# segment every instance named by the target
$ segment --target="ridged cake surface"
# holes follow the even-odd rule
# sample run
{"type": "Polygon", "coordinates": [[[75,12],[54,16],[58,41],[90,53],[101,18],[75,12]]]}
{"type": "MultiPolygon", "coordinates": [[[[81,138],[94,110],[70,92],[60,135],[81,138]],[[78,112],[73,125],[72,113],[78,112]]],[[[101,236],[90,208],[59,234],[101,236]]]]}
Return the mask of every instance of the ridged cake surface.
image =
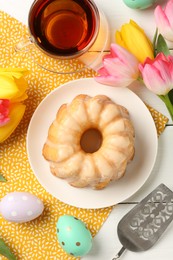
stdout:
{"type": "Polygon", "coordinates": [[[70,185],[81,188],[83,187],[90,186],[95,189],[101,189],[107,186],[112,181],[120,179],[125,173],[128,163],[134,158],[134,138],[135,134],[133,125],[128,112],[126,108],[113,102],[110,98],[104,95],[98,95],[94,97],[91,97],[87,95],[78,95],[68,104],[63,104],[58,111],[55,119],[49,128],[48,135],[43,148],[43,155],[50,165],[50,171],[56,176],[67,180],[70,185]]]}

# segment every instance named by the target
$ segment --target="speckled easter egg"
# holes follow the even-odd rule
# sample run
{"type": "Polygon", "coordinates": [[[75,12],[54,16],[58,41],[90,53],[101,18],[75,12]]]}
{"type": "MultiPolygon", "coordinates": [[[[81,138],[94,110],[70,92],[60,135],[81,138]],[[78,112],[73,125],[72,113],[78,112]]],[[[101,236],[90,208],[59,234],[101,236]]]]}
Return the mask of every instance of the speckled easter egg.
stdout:
{"type": "Polygon", "coordinates": [[[64,215],[59,218],[57,224],[57,234],[58,240],[65,252],[73,256],[78,257],[86,255],[90,250],[92,246],[92,237],[90,232],[82,221],[70,215],[64,215]]]}
{"type": "Polygon", "coordinates": [[[153,5],[157,0],[123,0],[125,4],[129,7],[133,9],[145,9],[153,5]]]}
{"type": "Polygon", "coordinates": [[[0,212],[5,219],[11,222],[14,222],[21,223],[30,221],[38,217],[43,212],[44,208],[44,206],[42,202],[39,198],[32,194],[27,192],[12,192],[3,197],[0,203],[0,212]]]}

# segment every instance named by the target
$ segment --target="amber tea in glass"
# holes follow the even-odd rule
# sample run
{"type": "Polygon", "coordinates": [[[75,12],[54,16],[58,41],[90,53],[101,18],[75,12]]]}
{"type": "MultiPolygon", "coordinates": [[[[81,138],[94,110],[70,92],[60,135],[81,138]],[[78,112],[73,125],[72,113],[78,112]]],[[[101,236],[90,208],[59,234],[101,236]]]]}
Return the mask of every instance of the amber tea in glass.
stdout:
{"type": "Polygon", "coordinates": [[[98,8],[92,0],[36,0],[32,5],[29,14],[29,29],[33,40],[37,45],[40,48],[49,55],[54,57],[61,58],[71,58],[80,56],[84,53],[92,46],[96,39],[98,34],[100,21],[98,8]]]}

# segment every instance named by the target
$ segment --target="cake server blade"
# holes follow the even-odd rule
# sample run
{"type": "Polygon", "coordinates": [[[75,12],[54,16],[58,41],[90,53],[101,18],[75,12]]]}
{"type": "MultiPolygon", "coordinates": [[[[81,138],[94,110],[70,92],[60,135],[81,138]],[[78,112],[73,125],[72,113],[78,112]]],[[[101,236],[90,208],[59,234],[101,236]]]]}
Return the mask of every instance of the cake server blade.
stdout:
{"type": "Polygon", "coordinates": [[[173,219],[173,193],[165,184],[161,184],[155,189],[123,217],[120,221],[117,228],[118,236],[120,241],[123,246],[117,255],[112,260],[118,259],[126,249],[136,252],[143,251],[150,249],[157,241],[161,236],[173,219]]]}

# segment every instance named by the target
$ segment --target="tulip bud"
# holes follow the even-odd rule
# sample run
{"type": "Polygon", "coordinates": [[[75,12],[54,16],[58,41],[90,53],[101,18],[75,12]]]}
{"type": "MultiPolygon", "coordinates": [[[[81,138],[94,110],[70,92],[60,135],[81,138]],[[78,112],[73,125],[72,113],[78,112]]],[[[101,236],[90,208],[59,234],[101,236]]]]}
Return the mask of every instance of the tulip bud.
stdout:
{"type": "Polygon", "coordinates": [[[8,99],[0,99],[0,127],[8,123],[10,119],[9,116],[9,105],[10,103],[8,99]]]}
{"type": "Polygon", "coordinates": [[[130,52],[142,63],[144,62],[147,57],[148,57],[151,59],[155,58],[154,57],[154,52],[153,47],[151,42],[147,37],[145,33],[142,28],[140,28],[133,20],[129,20],[131,21],[127,24],[124,24],[122,27],[120,33],[118,30],[116,33],[116,42],[120,45],[125,48],[130,52]]]}
{"type": "Polygon", "coordinates": [[[139,72],[138,65],[139,63],[135,56],[134,56],[125,49],[120,46],[116,44],[111,44],[111,51],[109,55],[105,55],[103,59],[103,66],[102,68],[98,70],[99,76],[95,77],[96,81],[100,83],[109,85],[117,87],[125,87],[129,85],[138,78],[139,72]]]}
{"type": "Polygon", "coordinates": [[[0,69],[0,142],[2,142],[6,140],[12,133],[15,129],[21,120],[24,114],[25,110],[25,105],[22,104],[21,101],[25,100],[27,97],[26,91],[27,87],[27,83],[24,77],[25,73],[26,75],[26,70],[22,69],[14,69],[10,68],[12,69],[0,69]]]}
{"type": "Polygon", "coordinates": [[[160,33],[161,34],[162,34],[164,38],[170,41],[173,41],[173,11],[172,13],[173,7],[173,0],[169,0],[166,5],[164,11],[160,5],[158,5],[155,9],[154,13],[155,17],[155,21],[157,26],[160,33]]]}
{"type": "Polygon", "coordinates": [[[140,70],[143,78],[143,80],[147,88],[157,95],[166,95],[172,88],[173,90],[173,58],[172,56],[168,56],[166,57],[163,53],[159,53],[154,60],[147,58],[144,64],[140,64],[139,67],[140,70]]]}
{"type": "Polygon", "coordinates": [[[5,125],[0,127],[0,143],[6,140],[12,133],[18,125],[20,122],[24,114],[25,110],[25,105],[24,105],[20,103],[16,103],[11,106],[9,115],[10,121],[6,124],[5,125]]]}

